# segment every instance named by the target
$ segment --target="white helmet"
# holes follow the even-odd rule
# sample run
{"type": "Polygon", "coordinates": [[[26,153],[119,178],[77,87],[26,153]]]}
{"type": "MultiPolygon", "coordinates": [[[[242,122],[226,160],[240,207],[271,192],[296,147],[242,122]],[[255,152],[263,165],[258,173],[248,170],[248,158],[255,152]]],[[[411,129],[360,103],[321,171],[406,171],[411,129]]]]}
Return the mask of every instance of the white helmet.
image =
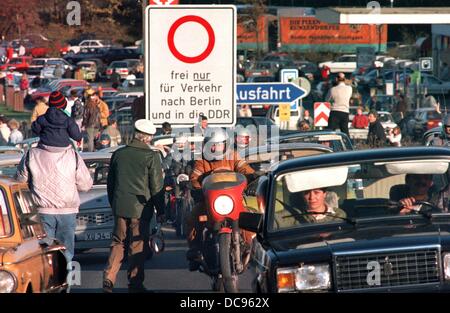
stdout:
{"type": "Polygon", "coordinates": [[[203,149],[204,157],[208,160],[216,160],[223,159],[226,153],[228,146],[229,137],[227,131],[222,128],[208,128],[207,133],[204,139],[204,145],[203,149]],[[216,151],[216,145],[222,143],[225,145],[223,151],[216,151]]]}

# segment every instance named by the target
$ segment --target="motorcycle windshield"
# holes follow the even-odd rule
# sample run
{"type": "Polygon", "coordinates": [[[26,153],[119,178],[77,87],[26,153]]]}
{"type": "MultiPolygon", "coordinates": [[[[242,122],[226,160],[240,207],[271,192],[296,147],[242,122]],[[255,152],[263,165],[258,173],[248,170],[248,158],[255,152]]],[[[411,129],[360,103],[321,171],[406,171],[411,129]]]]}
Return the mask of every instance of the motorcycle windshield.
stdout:
{"type": "Polygon", "coordinates": [[[246,178],[243,174],[232,172],[223,172],[221,173],[213,173],[206,177],[203,181],[202,186],[203,190],[217,190],[230,189],[241,185],[246,183],[246,178]]]}

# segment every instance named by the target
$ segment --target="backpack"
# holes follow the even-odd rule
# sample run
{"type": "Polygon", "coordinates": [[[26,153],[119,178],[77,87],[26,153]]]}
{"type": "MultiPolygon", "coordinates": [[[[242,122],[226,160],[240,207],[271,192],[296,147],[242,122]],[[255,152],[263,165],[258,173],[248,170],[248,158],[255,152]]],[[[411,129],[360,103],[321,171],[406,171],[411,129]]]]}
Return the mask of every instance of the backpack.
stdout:
{"type": "Polygon", "coordinates": [[[73,105],[71,109],[71,116],[76,120],[78,120],[83,119],[84,113],[84,106],[81,100],[79,98],[75,100],[73,105]]]}

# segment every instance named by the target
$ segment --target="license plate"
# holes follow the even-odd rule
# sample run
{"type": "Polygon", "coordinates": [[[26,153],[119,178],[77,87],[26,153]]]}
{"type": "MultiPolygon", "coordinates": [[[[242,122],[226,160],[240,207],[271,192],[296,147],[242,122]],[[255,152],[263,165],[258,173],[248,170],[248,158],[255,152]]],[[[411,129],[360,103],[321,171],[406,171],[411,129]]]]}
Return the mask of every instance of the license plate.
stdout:
{"type": "Polygon", "coordinates": [[[112,232],[87,232],[89,233],[85,233],[85,238],[83,238],[87,241],[106,240],[108,240],[112,238],[112,232]]]}

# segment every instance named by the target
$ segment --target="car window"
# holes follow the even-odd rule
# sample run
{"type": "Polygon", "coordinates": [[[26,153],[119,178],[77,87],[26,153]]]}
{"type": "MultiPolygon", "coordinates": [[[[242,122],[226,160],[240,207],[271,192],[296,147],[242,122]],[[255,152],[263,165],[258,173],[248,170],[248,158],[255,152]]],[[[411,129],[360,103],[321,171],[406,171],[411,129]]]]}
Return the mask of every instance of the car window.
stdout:
{"type": "Polygon", "coordinates": [[[47,65],[50,66],[55,65],[62,64],[61,60],[49,60],[48,62],[47,60],[47,65]]]}
{"type": "Polygon", "coordinates": [[[37,66],[45,65],[45,60],[35,60],[35,59],[31,61],[31,65],[39,65],[37,66]]]}
{"type": "Polygon", "coordinates": [[[30,190],[20,190],[22,191],[17,191],[13,193],[14,202],[19,214],[19,218],[21,222],[21,229],[22,235],[25,239],[42,235],[46,232],[44,232],[42,224],[26,225],[22,223],[25,218],[25,214],[38,214],[37,206],[33,199],[30,190]]]}
{"type": "Polygon", "coordinates": [[[12,235],[12,222],[10,208],[7,206],[6,201],[6,196],[3,190],[1,190],[0,193],[0,238],[4,237],[8,237],[12,235]]]}
{"type": "Polygon", "coordinates": [[[128,67],[126,62],[113,62],[110,66],[113,68],[126,68],[128,67]]]}
{"type": "Polygon", "coordinates": [[[413,192],[427,195],[428,201],[434,204],[435,208],[424,205],[415,209],[436,213],[445,211],[447,205],[446,194],[442,192],[442,187],[447,186],[446,173],[449,167],[449,160],[410,160],[406,161],[396,160],[397,161],[364,162],[354,163],[337,166],[323,166],[314,169],[294,170],[280,175],[274,179],[273,197],[274,201],[270,204],[268,225],[271,232],[313,224],[334,223],[345,223],[344,218],[354,219],[383,218],[387,219],[405,216],[405,223],[409,224],[411,218],[423,218],[422,214],[416,214],[412,212],[400,212],[399,201],[409,196],[410,188],[419,188],[413,192]],[[324,207],[328,215],[311,213],[322,211],[324,207]]]}
{"type": "Polygon", "coordinates": [[[107,183],[107,179],[109,168],[109,160],[86,160],[85,162],[93,180],[93,184],[96,185],[104,185],[107,183]]]}
{"type": "Polygon", "coordinates": [[[13,64],[20,64],[22,63],[22,59],[20,58],[12,58],[10,62],[8,63],[13,64]]]}

